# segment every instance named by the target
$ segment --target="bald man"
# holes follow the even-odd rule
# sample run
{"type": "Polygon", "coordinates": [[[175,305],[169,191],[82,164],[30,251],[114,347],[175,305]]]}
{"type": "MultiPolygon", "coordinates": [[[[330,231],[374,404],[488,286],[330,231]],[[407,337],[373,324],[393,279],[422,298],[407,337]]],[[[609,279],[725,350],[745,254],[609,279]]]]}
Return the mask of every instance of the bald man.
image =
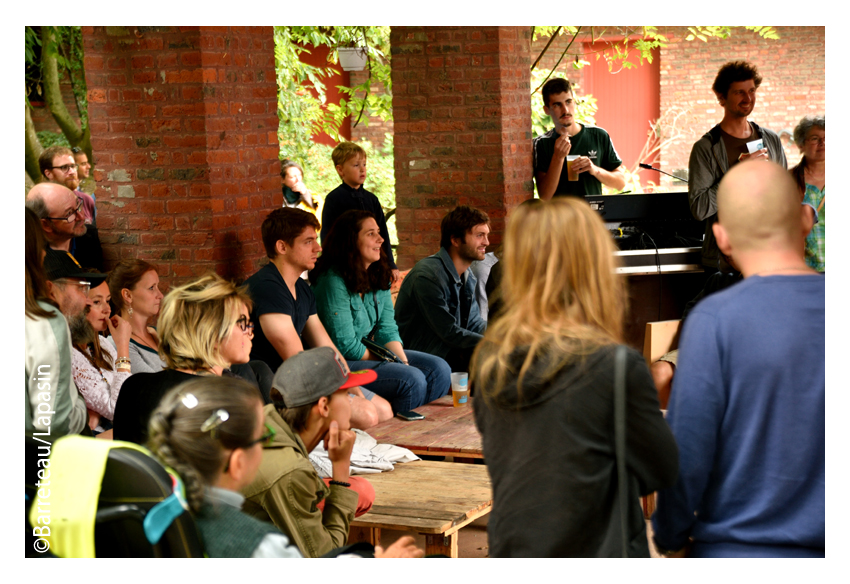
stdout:
{"type": "Polygon", "coordinates": [[[45,236],[50,247],[57,250],[70,251],[72,239],[83,235],[86,231],[83,203],[72,190],[61,184],[50,182],[36,184],[29,192],[26,198],[26,206],[33,210],[41,221],[45,236]]]}
{"type": "Polygon", "coordinates": [[[668,555],[690,555],[696,557],[824,557],[825,535],[825,278],[805,265],[803,212],[794,183],[784,168],[771,162],[751,161],[738,164],[721,180],[717,193],[718,221],[713,227],[719,249],[736,260],[745,280],[704,299],[692,310],[683,330],[677,372],[666,418],[679,445],[680,473],[676,486],[659,492],[657,509],[653,518],[656,546],[668,555]]]}

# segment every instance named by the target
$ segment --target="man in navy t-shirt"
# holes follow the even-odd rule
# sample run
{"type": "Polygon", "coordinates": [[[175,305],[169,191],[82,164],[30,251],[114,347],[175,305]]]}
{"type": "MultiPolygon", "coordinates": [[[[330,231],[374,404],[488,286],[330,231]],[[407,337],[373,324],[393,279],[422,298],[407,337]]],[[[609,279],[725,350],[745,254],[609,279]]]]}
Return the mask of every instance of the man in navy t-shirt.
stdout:
{"type": "MultiPolygon", "coordinates": [[[[304,270],[312,270],[321,249],[317,237],[319,223],[315,215],[300,209],[284,207],[271,212],[262,224],[261,230],[263,243],[270,262],[245,281],[254,304],[250,318],[255,324],[251,360],[263,360],[274,372],[288,358],[308,348],[327,346],[337,350],[317,314],[315,299],[310,286],[300,277],[304,270]]],[[[361,388],[351,388],[352,428],[367,428],[393,416],[392,409],[386,400],[361,388]]]]}

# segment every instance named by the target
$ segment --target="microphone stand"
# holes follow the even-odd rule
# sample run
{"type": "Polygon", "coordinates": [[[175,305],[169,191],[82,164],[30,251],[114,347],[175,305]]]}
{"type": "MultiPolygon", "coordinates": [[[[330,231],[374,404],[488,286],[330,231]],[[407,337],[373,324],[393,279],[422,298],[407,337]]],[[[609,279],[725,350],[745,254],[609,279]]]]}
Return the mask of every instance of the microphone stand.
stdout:
{"type": "Polygon", "coordinates": [[[666,172],[657,168],[655,168],[648,164],[643,163],[639,163],[639,167],[643,169],[652,170],[671,177],[680,181],[684,182],[688,182],[688,181],[677,176],[666,172]]]}

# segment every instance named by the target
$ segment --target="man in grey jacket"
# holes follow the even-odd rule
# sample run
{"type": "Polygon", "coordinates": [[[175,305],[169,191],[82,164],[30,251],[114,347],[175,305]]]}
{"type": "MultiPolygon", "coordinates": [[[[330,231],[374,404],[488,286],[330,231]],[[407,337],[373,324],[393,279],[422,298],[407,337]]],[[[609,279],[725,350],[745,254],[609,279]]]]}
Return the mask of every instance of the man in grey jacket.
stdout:
{"type": "Polygon", "coordinates": [[[477,279],[469,268],[474,260],[483,260],[489,243],[489,219],[485,212],[466,206],[458,206],[444,217],[441,224],[441,247],[439,252],[418,262],[402,283],[395,306],[396,322],[405,348],[428,353],[445,359],[453,372],[467,372],[470,358],[486,327],[486,321],[482,318],[475,297],[477,279]]]}
{"type": "Polygon", "coordinates": [[[749,159],[774,161],[787,169],[787,162],[779,136],[771,130],[761,127],[747,119],[755,107],[757,90],[763,80],[754,64],[744,61],[732,61],[722,66],[711,87],[724,111],[723,120],[695,143],[690,154],[688,187],[691,212],[697,220],[707,220],[702,250],[702,263],[704,267],[725,272],[731,270],[719,253],[712,229],[717,213],[716,196],[719,183],[729,168],[738,162],[749,159]]]}

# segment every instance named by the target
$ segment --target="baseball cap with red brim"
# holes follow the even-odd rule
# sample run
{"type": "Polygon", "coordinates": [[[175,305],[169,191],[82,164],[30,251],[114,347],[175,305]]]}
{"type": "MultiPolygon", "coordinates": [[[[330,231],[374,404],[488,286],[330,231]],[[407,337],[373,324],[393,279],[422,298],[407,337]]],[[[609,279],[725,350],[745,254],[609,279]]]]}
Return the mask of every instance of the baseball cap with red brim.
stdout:
{"type": "Polygon", "coordinates": [[[346,375],[342,360],[333,348],[327,347],[318,347],[297,354],[287,359],[276,371],[272,385],[282,395],[285,408],[293,408],[314,403],[322,397],[328,397],[337,391],[370,383],[377,379],[377,373],[373,370],[352,371],[346,375]]]}

